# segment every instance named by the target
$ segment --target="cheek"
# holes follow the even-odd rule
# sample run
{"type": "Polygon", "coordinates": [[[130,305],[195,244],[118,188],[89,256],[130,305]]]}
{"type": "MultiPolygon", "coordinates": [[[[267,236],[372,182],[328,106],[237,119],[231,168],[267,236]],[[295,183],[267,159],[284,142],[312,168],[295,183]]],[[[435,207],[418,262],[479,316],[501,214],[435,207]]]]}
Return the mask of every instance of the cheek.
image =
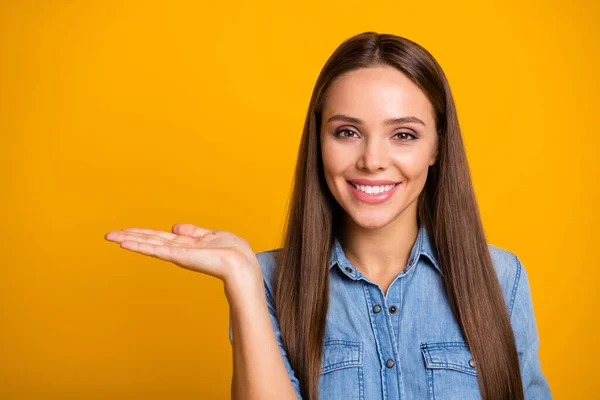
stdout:
{"type": "Polygon", "coordinates": [[[322,156],[324,171],[326,175],[334,175],[342,173],[346,169],[349,162],[349,157],[341,152],[336,150],[333,144],[325,142],[321,148],[322,152],[322,156]]]}
{"type": "Polygon", "coordinates": [[[428,154],[424,152],[413,152],[400,155],[395,157],[395,163],[399,170],[401,171],[403,176],[408,179],[419,179],[428,172],[429,162],[428,154]]]}

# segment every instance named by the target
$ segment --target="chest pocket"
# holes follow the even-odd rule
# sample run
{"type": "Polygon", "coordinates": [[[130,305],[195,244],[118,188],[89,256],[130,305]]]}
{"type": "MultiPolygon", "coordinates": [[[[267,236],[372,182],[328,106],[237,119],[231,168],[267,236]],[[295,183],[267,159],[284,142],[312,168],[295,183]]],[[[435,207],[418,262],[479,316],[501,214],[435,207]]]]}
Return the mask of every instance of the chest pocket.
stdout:
{"type": "Polygon", "coordinates": [[[322,367],[319,379],[319,398],[323,399],[364,400],[363,372],[364,346],[362,342],[337,339],[325,338],[323,345],[322,367]]]}
{"type": "Polygon", "coordinates": [[[479,389],[478,382],[477,371],[470,350],[464,341],[448,341],[446,342],[435,342],[421,343],[421,349],[426,370],[427,379],[428,395],[430,400],[450,399],[473,400],[478,400],[482,399],[479,389]]]}

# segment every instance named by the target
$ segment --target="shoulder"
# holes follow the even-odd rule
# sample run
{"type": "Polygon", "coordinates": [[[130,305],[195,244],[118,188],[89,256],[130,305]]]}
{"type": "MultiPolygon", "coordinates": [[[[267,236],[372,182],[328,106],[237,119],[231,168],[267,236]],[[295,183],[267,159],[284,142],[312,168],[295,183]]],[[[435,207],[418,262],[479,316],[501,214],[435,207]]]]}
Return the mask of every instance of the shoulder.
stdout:
{"type": "Polygon", "coordinates": [[[270,249],[255,253],[259,263],[263,277],[268,296],[269,294],[274,300],[274,284],[276,277],[276,270],[277,258],[280,249],[270,249]]]}
{"type": "Polygon", "coordinates": [[[524,268],[516,254],[503,248],[488,243],[489,252],[501,286],[509,313],[511,316],[514,305],[517,289],[524,274],[524,268]]]}

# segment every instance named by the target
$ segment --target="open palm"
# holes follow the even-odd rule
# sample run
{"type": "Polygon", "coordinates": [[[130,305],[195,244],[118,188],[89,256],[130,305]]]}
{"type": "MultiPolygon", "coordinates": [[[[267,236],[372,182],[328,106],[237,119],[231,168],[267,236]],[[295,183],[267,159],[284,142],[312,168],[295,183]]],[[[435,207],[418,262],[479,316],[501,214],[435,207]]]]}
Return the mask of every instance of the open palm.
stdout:
{"type": "Polygon", "coordinates": [[[244,239],[230,232],[222,230],[210,230],[190,224],[175,224],[172,229],[172,233],[163,231],[139,228],[130,228],[108,232],[105,236],[106,240],[120,243],[122,248],[172,262],[181,267],[210,275],[223,280],[237,267],[256,263],[256,256],[248,242],[244,239]]]}

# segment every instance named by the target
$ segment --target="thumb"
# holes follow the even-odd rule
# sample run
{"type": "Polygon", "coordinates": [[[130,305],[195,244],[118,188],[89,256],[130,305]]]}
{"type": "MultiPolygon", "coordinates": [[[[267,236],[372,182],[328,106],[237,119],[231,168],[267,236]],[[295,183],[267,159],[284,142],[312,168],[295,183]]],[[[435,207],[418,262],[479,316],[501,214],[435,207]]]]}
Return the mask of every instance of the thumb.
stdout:
{"type": "Polygon", "coordinates": [[[203,228],[191,224],[177,223],[172,228],[172,232],[178,235],[191,237],[196,238],[201,237],[211,230],[203,228]]]}

